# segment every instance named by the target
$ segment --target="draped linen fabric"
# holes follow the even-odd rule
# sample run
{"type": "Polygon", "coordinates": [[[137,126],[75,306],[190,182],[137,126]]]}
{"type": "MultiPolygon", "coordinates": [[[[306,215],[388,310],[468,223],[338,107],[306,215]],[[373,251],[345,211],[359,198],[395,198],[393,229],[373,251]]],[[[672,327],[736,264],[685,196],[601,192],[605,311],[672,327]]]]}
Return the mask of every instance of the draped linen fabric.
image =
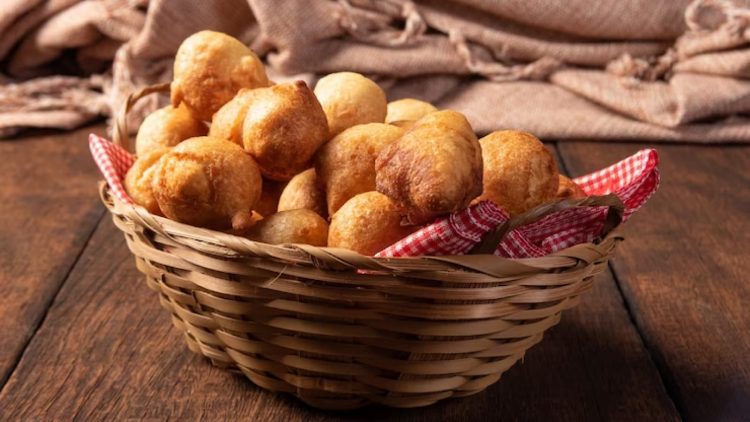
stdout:
{"type": "MultiPolygon", "coordinates": [[[[545,139],[635,140],[698,142],[750,142],[750,8],[745,0],[572,0],[555,2],[544,0],[444,0],[417,2],[404,0],[278,1],[248,0],[187,1],[145,0],[5,0],[0,6],[0,134],[7,137],[26,127],[75,128],[102,115],[111,116],[133,88],[170,80],[173,55],[184,37],[207,28],[231,34],[252,47],[266,61],[270,77],[277,81],[302,79],[313,85],[319,75],[343,70],[365,73],[384,87],[390,99],[414,97],[465,113],[478,133],[507,128],[525,129],[545,139]]],[[[167,100],[156,96],[140,103],[130,117],[134,129],[144,115],[167,100]]]]}

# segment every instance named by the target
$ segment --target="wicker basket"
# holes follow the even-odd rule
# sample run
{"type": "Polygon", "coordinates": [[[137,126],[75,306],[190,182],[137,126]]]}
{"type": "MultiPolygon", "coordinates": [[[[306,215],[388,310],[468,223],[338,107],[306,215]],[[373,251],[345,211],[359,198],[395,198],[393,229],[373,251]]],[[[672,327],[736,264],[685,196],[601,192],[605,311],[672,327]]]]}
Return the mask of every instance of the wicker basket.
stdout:
{"type": "MultiPolygon", "coordinates": [[[[593,276],[605,269],[608,260],[621,237],[615,230],[622,218],[623,204],[613,195],[545,205],[514,218],[494,230],[470,255],[408,258],[370,258],[347,250],[299,245],[270,245],[215,231],[193,227],[149,214],[144,208],[117,201],[103,182],[100,187],[101,197],[135,257],[137,268],[145,275],[148,286],[159,293],[160,304],[171,313],[174,325],[183,332],[188,348],[209,358],[214,364],[241,371],[256,385],[274,391],[291,393],[315,407],[335,409],[355,408],[375,402],[394,407],[421,407],[446,398],[465,396],[480,392],[492,384],[542,338],[543,332],[559,322],[561,311],[577,304],[581,293],[591,287],[593,276]],[[600,241],[578,245],[541,258],[511,260],[487,254],[509,230],[558,210],[575,206],[609,206],[608,219],[600,241]]],[[[124,110],[115,139],[125,147],[124,110]]],[[[163,88],[141,91],[128,101],[128,109],[139,97],[163,88]]]]}

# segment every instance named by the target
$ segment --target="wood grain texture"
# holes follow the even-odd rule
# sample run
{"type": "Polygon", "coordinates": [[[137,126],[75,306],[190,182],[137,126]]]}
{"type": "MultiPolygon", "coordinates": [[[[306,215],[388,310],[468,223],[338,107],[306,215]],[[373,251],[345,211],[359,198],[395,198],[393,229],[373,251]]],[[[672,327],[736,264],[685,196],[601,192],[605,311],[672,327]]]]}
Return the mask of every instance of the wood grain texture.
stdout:
{"type": "Polygon", "coordinates": [[[54,295],[84,246],[102,213],[95,190],[98,174],[88,152],[87,134],[92,131],[102,132],[103,126],[95,126],[67,133],[51,132],[0,142],[0,252],[0,332],[3,336],[0,351],[0,388],[4,382],[42,318],[54,295]]]}
{"type": "MultiPolygon", "coordinates": [[[[642,211],[626,224],[627,241],[620,248],[612,264],[632,313],[682,415],[686,420],[747,420],[750,414],[750,260],[747,253],[750,235],[750,148],[737,146],[709,147],[671,145],[657,147],[661,157],[662,182],[659,191],[642,211]]],[[[645,146],[633,144],[561,143],[559,148],[567,163],[576,176],[600,167],[602,163],[614,162],[645,146]]]]}
{"type": "Polygon", "coordinates": [[[18,367],[0,396],[0,420],[46,419],[52,417],[115,420],[134,418],[192,420],[289,420],[326,421],[344,419],[369,419],[415,421],[448,420],[542,420],[550,418],[573,420],[674,420],[678,417],[630,320],[611,276],[602,277],[580,306],[564,314],[562,323],[527,354],[525,363],[510,370],[502,381],[482,393],[463,399],[450,400],[423,409],[392,409],[374,407],[346,413],[334,413],[315,410],[287,395],[275,395],[255,387],[242,376],[220,370],[187,350],[153,291],[148,290],[120,234],[105,217],[50,310],[49,315],[28,348],[18,367]]]}

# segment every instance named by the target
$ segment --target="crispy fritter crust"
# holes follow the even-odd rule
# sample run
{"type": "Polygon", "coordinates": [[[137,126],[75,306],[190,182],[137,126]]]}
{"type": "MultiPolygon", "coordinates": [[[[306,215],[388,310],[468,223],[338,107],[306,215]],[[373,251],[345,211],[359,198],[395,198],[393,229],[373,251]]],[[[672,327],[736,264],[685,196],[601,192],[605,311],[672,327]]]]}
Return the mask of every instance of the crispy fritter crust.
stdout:
{"type": "Polygon", "coordinates": [[[154,196],[152,188],[152,182],[158,163],[162,156],[171,149],[167,147],[162,147],[147,152],[138,158],[128,171],[124,180],[124,186],[128,194],[135,203],[144,207],[152,214],[163,215],[154,196]]]}
{"type": "Polygon", "coordinates": [[[425,223],[438,216],[457,211],[466,207],[472,199],[481,193],[482,185],[482,159],[480,147],[473,130],[464,116],[454,111],[446,110],[431,113],[421,119],[397,141],[385,147],[376,159],[376,184],[377,190],[393,199],[406,218],[407,222],[414,224],[425,223]]]}
{"type": "Polygon", "coordinates": [[[166,106],[153,112],[146,117],[139,128],[135,141],[135,151],[137,156],[142,156],[151,151],[165,147],[172,147],[189,138],[206,135],[207,131],[206,125],[191,114],[185,106],[180,106],[176,108],[170,106],[166,106]]]}
{"type": "Polygon", "coordinates": [[[221,107],[213,116],[211,126],[209,132],[209,136],[229,140],[243,147],[242,138],[242,130],[245,116],[252,101],[251,89],[241,89],[232,99],[221,107]]]}
{"type": "Polygon", "coordinates": [[[233,98],[240,89],[263,87],[270,85],[262,63],[252,50],[233,37],[222,33],[211,31],[200,31],[186,38],[180,46],[175,56],[173,81],[171,87],[171,100],[174,107],[184,102],[193,115],[200,120],[208,121],[219,108],[233,98]]]}
{"type": "Polygon", "coordinates": [[[357,194],[375,190],[375,160],[380,152],[388,145],[394,142],[405,133],[404,129],[382,123],[371,123],[351,127],[345,130],[324,145],[318,153],[316,159],[316,170],[321,184],[325,189],[329,215],[333,215],[344,203],[357,194]]]}
{"type": "Polygon", "coordinates": [[[319,183],[316,171],[313,167],[298,174],[291,179],[282,192],[278,202],[278,212],[296,209],[309,209],[326,218],[328,214],[327,211],[325,193],[319,183]]]}
{"type": "Polygon", "coordinates": [[[326,246],[328,235],[328,223],[319,215],[311,210],[305,209],[297,209],[278,212],[259,222],[249,231],[248,238],[253,240],[271,244],[295,243],[302,244],[308,244],[314,246],[326,246]]]}
{"type": "Polygon", "coordinates": [[[512,215],[516,215],[549,201],[555,197],[558,187],[558,170],[553,156],[536,137],[526,132],[511,130],[493,132],[480,139],[484,164],[484,188],[479,200],[490,200],[501,206],[512,215]]]}
{"type": "Polygon", "coordinates": [[[239,213],[249,213],[259,199],[262,188],[262,180],[258,168],[253,159],[237,145],[222,139],[206,137],[198,137],[186,140],[164,155],[160,161],[152,182],[152,189],[160,208],[168,218],[192,225],[218,229],[231,227],[233,218],[239,213]]]}
{"type": "Polygon", "coordinates": [[[387,112],[385,120],[386,123],[391,123],[399,121],[418,120],[428,114],[439,110],[435,106],[427,102],[411,98],[397,100],[387,103],[387,112]]]}
{"type": "Polygon", "coordinates": [[[291,83],[278,84],[272,87],[252,90],[250,93],[252,105],[248,108],[243,124],[242,136],[244,148],[255,158],[264,176],[274,180],[287,181],[297,174],[310,167],[311,159],[320,146],[328,139],[328,128],[324,112],[313,93],[302,80],[291,83]]]}
{"type": "Polygon", "coordinates": [[[359,124],[372,123],[384,123],[387,110],[387,102],[385,93],[376,83],[360,74],[351,72],[340,72],[327,75],[318,81],[315,88],[315,93],[325,112],[329,127],[331,136],[335,136],[348,128],[359,124]]]}
{"type": "Polygon", "coordinates": [[[401,216],[394,201],[379,192],[372,191],[356,195],[348,201],[333,215],[329,232],[328,242],[329,246],[349,249],[368,256],[373,255],[415,231],[418,227],[401,225],[401,216]]]}

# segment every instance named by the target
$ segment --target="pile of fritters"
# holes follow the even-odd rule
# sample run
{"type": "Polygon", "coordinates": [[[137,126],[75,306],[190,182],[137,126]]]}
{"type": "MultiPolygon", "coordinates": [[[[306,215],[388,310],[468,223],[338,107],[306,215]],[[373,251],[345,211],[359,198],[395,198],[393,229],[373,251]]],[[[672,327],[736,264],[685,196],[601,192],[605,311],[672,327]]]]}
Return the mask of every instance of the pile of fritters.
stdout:
{"type": "Polygon", "coordinates": [[[277,84],[267,78],[263,64],[249,48],[226,34],[204,30],[187,38],[176,53],[170,105],[146,117],[136,136],[137,160],[126,176],[125,186],[132,199],[151,213],[196,226],[226,231],[271,244],[294,243],[345,248],[367,255],[374,254],[441,216],[461,210],[478,200],[491,200],[514,216],[554,199],[586,196],[578,186],[559,173],[554,158],[534,135],[519,131],[498,131],[478,139],[465,116],[453,110],[440,110],[426,102],[411,98],[388,102],[385,93],[375,82],[357,73],[339,72],[320,78],[313,92],[303,81],[277,84]]]}

